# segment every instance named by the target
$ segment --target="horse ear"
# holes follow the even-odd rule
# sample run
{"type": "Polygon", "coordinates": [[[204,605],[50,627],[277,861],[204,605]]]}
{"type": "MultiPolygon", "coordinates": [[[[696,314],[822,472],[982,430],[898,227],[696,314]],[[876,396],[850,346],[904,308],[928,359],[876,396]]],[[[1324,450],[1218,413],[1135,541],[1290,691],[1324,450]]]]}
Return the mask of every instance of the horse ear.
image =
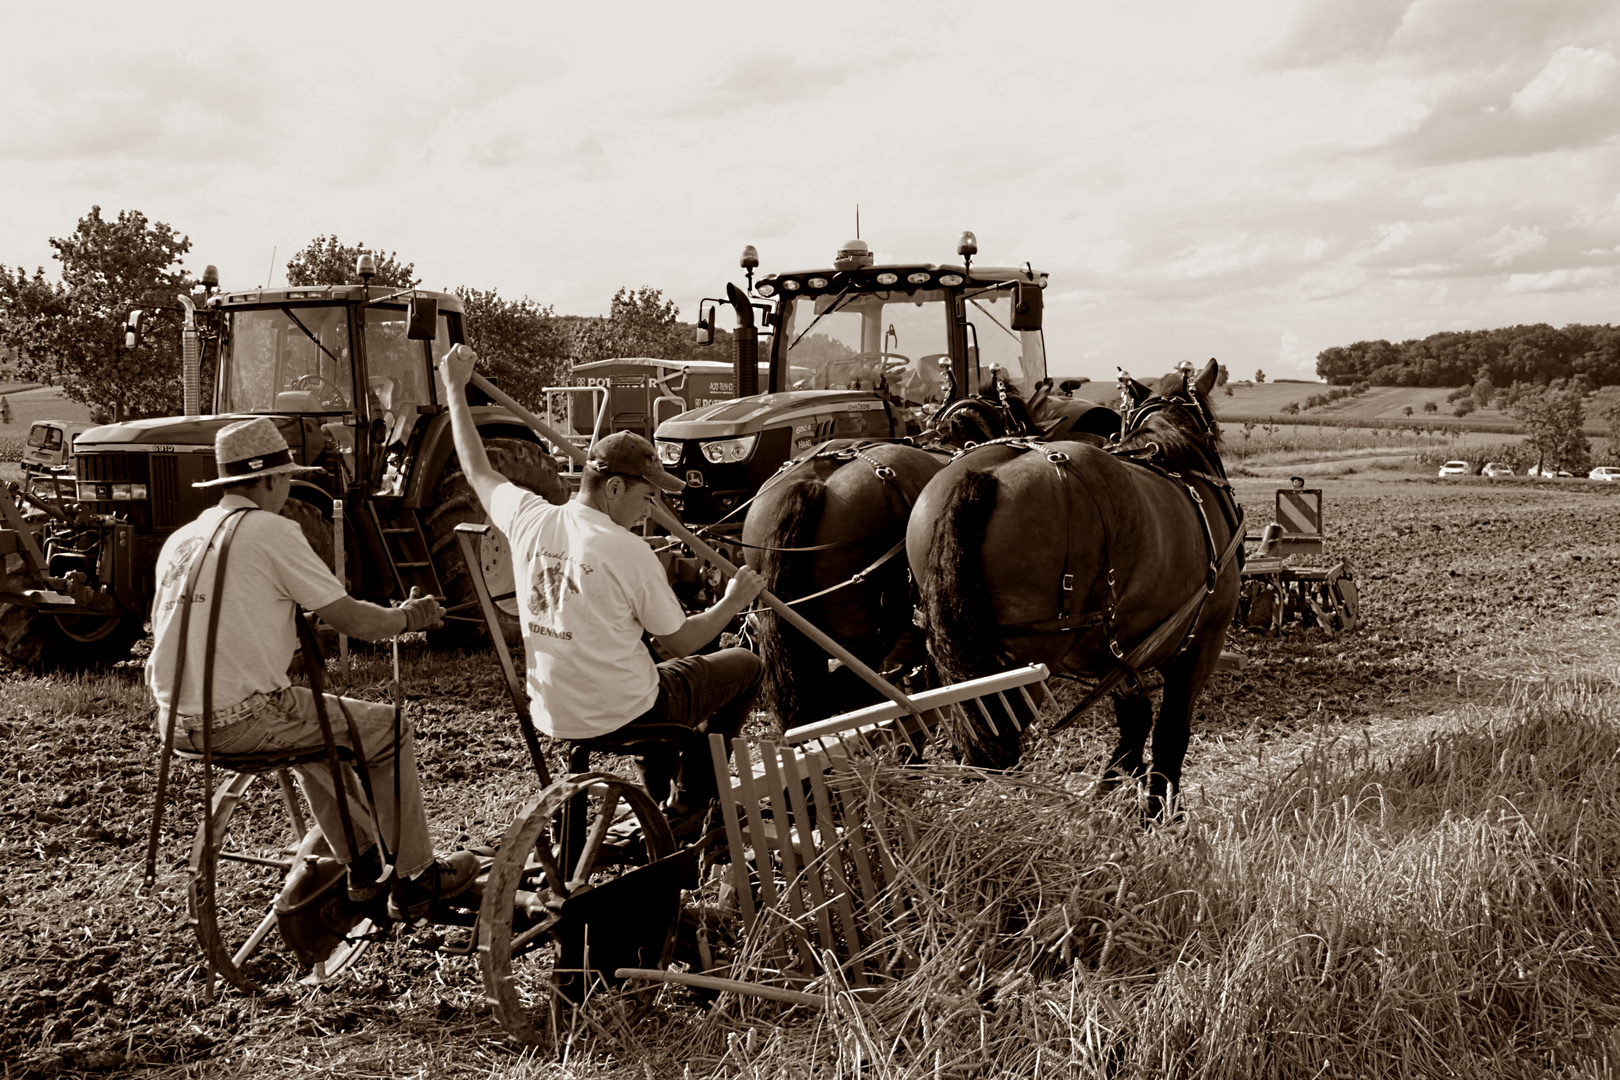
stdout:
{"type": "Polygon", "coordinates": [[[1133,406],[1138,406],[1152,395],[1152,389],[1133,378],[1127,377],[1127,383],[1132,400],[1133,406]]]}
{"type": "Polygon", "coordinates": [[[1196,390],[1203,396],[1208,397],[1214,388],[1219,366],[1216,358],[1211,358],[1208,363],[1197,377],[1194,385],[1196,390]]]}

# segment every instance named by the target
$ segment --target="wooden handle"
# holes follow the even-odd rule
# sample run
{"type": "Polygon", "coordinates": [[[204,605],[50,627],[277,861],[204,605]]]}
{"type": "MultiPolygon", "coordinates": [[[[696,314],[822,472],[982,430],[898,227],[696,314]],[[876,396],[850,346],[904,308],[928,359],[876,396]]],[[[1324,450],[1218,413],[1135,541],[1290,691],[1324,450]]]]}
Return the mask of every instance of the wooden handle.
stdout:
{"type": "MultiPolygon", "coordinates": [[[[773,611],[893,702],[920,717],[921,711],[910,698],[858,658],[766,589],[759,596],[773,611]]],[[[497,403],[508,409],[538,434],[563,450],[582,469],[588,456],[565,435],[532,413],[480,375],[473,373],[469,381],[497,403]]],[[[653,506],[651,516],[674,536],[689,545],[694,551],[729,575],[736,575],[738,568],[688,530],[660,498],[653,506]]]]}

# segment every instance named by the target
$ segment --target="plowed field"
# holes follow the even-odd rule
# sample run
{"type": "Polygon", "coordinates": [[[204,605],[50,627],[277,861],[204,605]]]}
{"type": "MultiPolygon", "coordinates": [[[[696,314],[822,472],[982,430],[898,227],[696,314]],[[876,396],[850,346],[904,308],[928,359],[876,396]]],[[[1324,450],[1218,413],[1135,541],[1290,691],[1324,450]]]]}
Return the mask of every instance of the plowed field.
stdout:
{"type": "MultiPolygon", "coordinates": [[[[153,784],[154,742],[150,705],[134,667],[89,679],[47,679],[6,672],[0,685],[0,728],[9,749],[0,818],[0,1053],[9,1076],[156,1066],[192,1074],[490,1075],[515,1057],[486,1012],[472,962],[437,958],[397,942],[373,951],[353,977],[328,991],[288,984],[265,996],[204,998],[196,950],[185,919],[183,861],[195,819],[196,777],[184,766],[166,825],[159,888],[153,898],[136,895],[153,784]]],[[[1372,739],[1465,701],[1489,700],[1509,679],[1620,663],[1620,486],[1585,482],[1352,480],[1325,485],[1328,555],[1350,561],[1361,587],[1363,627],[1351,635],[1329,636],[1313,629],[1277,639],[1234,633],[1230,645],[1250,658],[1244,671],[1217,676],[1201,707],[1189,768],[1189,789],[1222,782],[1221,767],[1323,725],[1359,726],[1372,739]]],[[[409,708],[419,731],[430,815],[441,847],[496,839],[530,787],[520,743],[490,656],[433,657],[407,655],[409,708]]],[[[1091,765],[1106,748],[1107,716],[1100,710],[1058,740],[1039,740],[1027,758],[1036,770],[1091,765]]],[[[1272,483],[1239,482],[1253,532],[1271,518],[1272,483]]],[[[382,698],[382,656],[366,657],[348,692],[382,698]]],[[[661,1015],[642,1022],[650,1040],[679,1019],[661,1015]]]]}

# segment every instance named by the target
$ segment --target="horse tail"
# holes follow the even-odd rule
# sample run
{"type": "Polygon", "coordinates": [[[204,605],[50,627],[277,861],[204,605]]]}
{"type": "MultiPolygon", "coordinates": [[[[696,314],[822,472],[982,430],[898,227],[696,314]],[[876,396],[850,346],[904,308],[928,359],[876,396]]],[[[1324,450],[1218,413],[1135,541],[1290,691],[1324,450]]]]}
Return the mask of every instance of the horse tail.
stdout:
{"type": "Polygon", "coordinates": [[[932,542],[928,551],[923,600],[928,625],[930,651],[945,681],[958,681],[991,673],[995,668],[997,641],[988,631],[994,621],[983,570],[982,544],[999,482],[988,472],[969,469],[957,480],[935,520],[932,542]]]}
{"type": "MultiPolygon", "coordinates": [[[[805,578],[805,554],[790,558],[785,549],[806,546],[820,522],[827,486],[818,478],[806,476],[794,480],[782,489],[776,504],[776,518],[763,540],[756,566],[769,592],[791,599],[802,592],[799,582],[805,578]]],[[[801,715],[798,674],[801,666],[826,661],[804,636],[786,626],[774,612],[760,615],[758,639],[764,670],[764,696],[766,704],[773,707],[786,729],[797,725],[801,715]]]]}

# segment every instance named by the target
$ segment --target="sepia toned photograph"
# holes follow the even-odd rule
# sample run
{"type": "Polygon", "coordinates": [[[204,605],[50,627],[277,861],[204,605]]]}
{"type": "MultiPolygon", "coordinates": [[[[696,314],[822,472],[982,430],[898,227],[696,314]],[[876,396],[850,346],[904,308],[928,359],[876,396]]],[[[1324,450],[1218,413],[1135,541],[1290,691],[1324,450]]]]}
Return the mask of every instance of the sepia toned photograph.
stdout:
{"type": "Polygon", "coordinates": [[[0,1074],[12,1078],[454,1078],[458,1080],[1612,1080],[1620,1065],[1620,11],[1601,0],[1295,0],[767,5],[112,5],[6,5],[7,72],[0,93],[0,591],[0,1074]]]}

